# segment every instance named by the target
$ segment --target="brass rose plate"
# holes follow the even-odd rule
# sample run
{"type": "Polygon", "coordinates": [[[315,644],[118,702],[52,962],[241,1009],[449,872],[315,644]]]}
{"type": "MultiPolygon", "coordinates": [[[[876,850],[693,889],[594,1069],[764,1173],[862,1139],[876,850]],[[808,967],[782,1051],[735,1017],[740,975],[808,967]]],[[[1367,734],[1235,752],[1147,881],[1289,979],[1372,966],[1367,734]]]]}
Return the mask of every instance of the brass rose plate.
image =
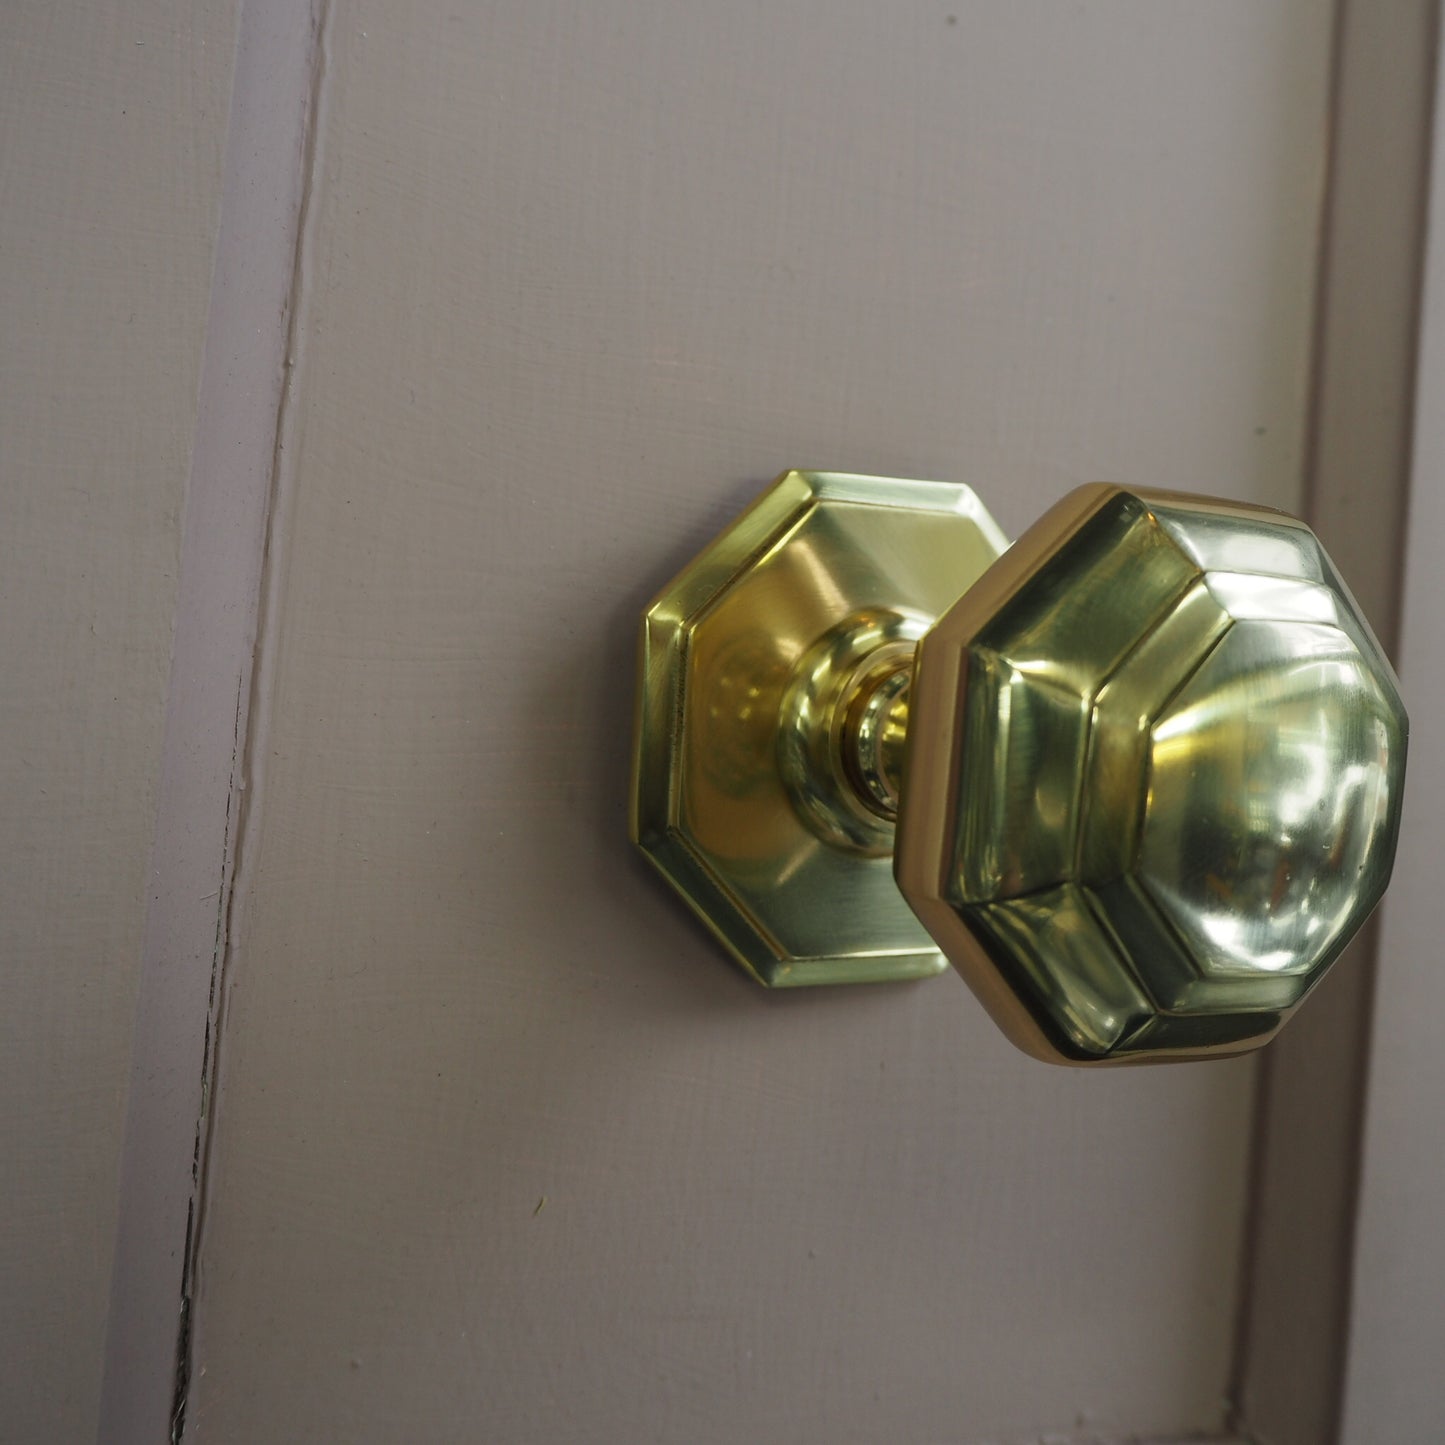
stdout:
{"type": "Polygon", "coordinates": [[[892,824],[880,818],[870,834],[864,808],[827,772],[817,775],[817,797],[809,796],[805,738],[822,713],[873,648],[903,646],[905,660],[928,627],[1003,551],[1007,540],[967,487],[792,471],[783,476],[674,580],[648,609],[644,618],[631,835],[748,972],[768,987],[913,978],[941,972],[947,961],[898,891],[892,876],[892,824]],[[785,764],[785,740],[796,754],[785,764]]]}

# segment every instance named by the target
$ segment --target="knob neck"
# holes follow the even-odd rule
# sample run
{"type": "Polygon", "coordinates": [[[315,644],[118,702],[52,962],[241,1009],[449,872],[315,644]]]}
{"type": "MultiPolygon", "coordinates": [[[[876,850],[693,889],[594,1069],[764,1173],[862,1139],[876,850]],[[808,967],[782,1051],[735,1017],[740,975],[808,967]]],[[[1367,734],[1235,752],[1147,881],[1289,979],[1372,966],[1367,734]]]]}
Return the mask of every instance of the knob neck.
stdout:
{"type": "Polygon", "coordinates": [[[860,802],[883,819],[896,822],[902,785],[903,756],[908,724],[914,655],[912,649],[904,656],[895,652],[862,679],[847,706],[841,739],[842,767],[860,802]]]}
{"type": "Polygon", "coordinates": [[[893,854],[909,690],[916,646],[934,620],[914,612],[877,608],[856,612],[825,633],[797,660],[783,694],[778,723],[778,769],[798,816],[815,835],[833,847],[872,858],[893,854]]]}

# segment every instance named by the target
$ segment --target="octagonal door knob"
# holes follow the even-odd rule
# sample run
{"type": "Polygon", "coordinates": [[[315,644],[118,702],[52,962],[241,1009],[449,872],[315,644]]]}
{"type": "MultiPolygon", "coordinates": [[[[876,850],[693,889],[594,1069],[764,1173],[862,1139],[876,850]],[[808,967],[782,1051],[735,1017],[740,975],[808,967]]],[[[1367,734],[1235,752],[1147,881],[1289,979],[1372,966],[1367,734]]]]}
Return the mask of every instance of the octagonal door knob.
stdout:
{"type": "Polygon", "coordinates": [[[747,970],[766,986],[921,977],[953,964],[1011,1039],[1035,1056],[1063,1063],[1111,1063],[1235,1054],[1268,1042],[1342,950],[1381,897],[1394,862],[1408,723],[1390,664],[1316,537],[1297,519],[1247,504],[1109,486],[1081,487],[1009,546],[971,491],[958,485],[788,472],[667,587],[644,617],[632,826],[635,839],[747,970]]]}

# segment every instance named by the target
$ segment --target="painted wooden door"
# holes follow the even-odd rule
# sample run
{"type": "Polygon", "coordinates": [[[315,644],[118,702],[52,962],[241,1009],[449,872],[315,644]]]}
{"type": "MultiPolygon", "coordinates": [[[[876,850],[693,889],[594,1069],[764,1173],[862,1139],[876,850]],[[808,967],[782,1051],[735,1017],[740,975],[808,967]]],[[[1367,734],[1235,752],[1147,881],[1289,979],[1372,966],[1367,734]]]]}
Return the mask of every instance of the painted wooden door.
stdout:
{"type": "MultiPolygon", "coordinates": [[[[151,925],[126,998],[137,1002],[108,1339],[98,1346],[100,1438],[226,1441],[1009,1441],[1246,1436],[1250,1401],[1295,1422],[1270,1438],[1318,1441],[1308,1410],[1251,1365],[1315,1255],[1260,1273],[1291,1188],[1272,1149],[1293,1086],[1245,1061],[1096,1075],[1049,1069],[1011,1051],[958,981],[769,996],[739,976],[624,841],[636,621],[646,599],[778,471],[790,466],[966,480],[1013,533],[1074,485],[1096,478],[1242,497],[1316,515],[1358,503],[1320,459],[1322,429],[1382,384],[1396,407],[1373,444],[1387,455],[1406,424],[1412,272],[1374,291],[1392,324],[1327,367],[1325,330],[1388,245],[1417,243],[1413,214],[1384,220],[1366,261],[1323,263],[1350,185],[1418,194],[1418,173],[1350,179],[1329,139],[1347,101],[1418,155],[1429,59],[1379,80],[1379,54],[1417,56],[1430,7],[1362,39],[1321,3],[696,3],[393,4],[249,0],[241,7],[177,612],[169,749],[204,751],[212,803],[159,802],[151,925]]],[[[1357,527],[1321,525],[1369,607],[1398,511],[1402,463],[1357,527]]],[[[1337,1057],[1326,1025],[1299,1023],[1311,1068],[1337,1057]]],[[[1323,1398],[1319,1361],[1301,1366],[1301,1390],[1323,1398]]],[[[1347,1214],[1347,1180],[1320,1207],[1347,1214]]]]}
{"type": "Polygon", "coordinates": [[[648,596],[782,466],[967,479],[1014,531],[1075,482],[1107,475],[1300,507],[1330,36],[1319,5],[1188,7],[521,5],[482,8],[332,6],[318,39],[317,104],[259,665],[195,1282],[188,1432],[196,1439],[989,1440],[1045,1432],[1219,1429],[1231,1366],[1250,1136],[1251,1064],[1081,1078],[1015,1057],[959,984],[770,998],[739,977],[629,851],[623,836],[636,620],[648,596]]]}

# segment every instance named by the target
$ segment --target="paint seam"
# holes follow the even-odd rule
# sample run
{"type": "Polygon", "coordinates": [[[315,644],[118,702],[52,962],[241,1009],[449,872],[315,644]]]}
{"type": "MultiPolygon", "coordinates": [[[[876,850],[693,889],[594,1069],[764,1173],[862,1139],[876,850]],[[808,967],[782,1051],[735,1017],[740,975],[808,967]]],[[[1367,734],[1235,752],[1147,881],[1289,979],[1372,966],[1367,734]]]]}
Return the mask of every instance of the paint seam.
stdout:
{"type": "Polygon", "coordinates": [[[311,51],[302,148],[302,175],[290,283],[284,305],[286,316],[282,377],[271,456],[255,642],[248,676],[241,679],[238,693],[229,812],[234,806],[235,824],[223,866],[222,902],[210,986],[202,1068],[202,1095],[194,1146],[193,1191],[187,1227],[171,1431],[173,1445],[184,1439],[194,1362],[194,1308],[198,1291],[218,1109],[218,1089],[228,997],[235,980],[239,927],[249,896],[253,839],[260,829],[264,788],[264,738],[269,733],[271,685],[275,667],[288,521],[295,480],[285,464],[288,440],[297,426],[292,407],[298,367],[304,348],[302,320],[308,293],[306,270],[313,225],[315,192],[328,55],[330,0],[316,0],[311,29],[311,51]]]}

